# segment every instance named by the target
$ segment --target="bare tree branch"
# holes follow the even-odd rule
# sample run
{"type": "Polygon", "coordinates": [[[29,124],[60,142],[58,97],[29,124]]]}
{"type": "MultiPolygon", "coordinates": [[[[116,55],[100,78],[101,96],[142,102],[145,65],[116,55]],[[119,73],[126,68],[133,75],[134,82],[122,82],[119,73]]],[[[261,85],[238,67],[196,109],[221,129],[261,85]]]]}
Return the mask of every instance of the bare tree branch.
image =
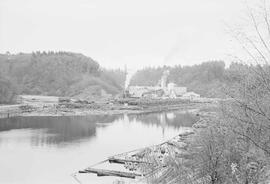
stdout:
{"type": "Polygon", "coordinates": [[[270,26],[268,14],[266,0],[264,0],[263,11],[264,9],[264,19],[267,26],[268,34],[269,38],[270,36],[270,26]]]}
{"type": "Polygon", "coordinates": [[[257,34],[260,39],[261,42],[264,46],[268,52],[269,54],[270,52],[270,51],[268,47],[261,34],[258,28],[258,25],[253,13],[252,12],[251,10],[250,13],[249,11],[253,24],[253,25],[257,34]]]}

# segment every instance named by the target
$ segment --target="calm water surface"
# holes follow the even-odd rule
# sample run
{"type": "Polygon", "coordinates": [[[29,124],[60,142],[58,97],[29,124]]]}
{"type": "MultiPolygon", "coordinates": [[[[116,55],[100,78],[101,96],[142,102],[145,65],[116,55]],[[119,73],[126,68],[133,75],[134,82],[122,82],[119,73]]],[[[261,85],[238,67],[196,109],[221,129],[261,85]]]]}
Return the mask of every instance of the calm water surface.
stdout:
{"type": "MultiPolygon", "coordinates": [[[[87,167],[93,164],[103,160],[108,156],[159,143],[169,139],[193,124],[197,118],[189,113],[177,112],[166,112],[162,113],[157,113],[137,115],[99,116],[69,117],[21,117],[5,119],[0,119],[0,184],[35,184],[40,183],[57,184],[61,183],[70,184],[74,184],[78,183],[70,176],[74,172],[87,167]]],[[[97,177],[92,174],[80,174],[78,177],[82,183],[89,183],[93,184],[100,183],[111,183],[116,178],[104,177],[97,177]]]]}

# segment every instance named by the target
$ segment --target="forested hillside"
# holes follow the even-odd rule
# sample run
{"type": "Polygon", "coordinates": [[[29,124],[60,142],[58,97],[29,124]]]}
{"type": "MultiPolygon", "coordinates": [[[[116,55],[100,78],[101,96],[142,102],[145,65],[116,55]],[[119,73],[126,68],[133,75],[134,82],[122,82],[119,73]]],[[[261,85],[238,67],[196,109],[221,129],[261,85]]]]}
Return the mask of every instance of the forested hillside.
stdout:
{"type": "Polygon", "coordinates": [[[235,78],[238,78],[242,74],[238,72],[243,68],[248,66],[236,63],[232,63],[229,68],[225,68],[225,63],[222,61],[209,61],[198,65],[188,66],[179,66],[181,65],[171,67],[167,66],[154,68],[147,68],[137,71],[131,80],[131,85],[157,85],[158,81],[161,77],[164,70],[169,70],[170,74],[168,80],[175,83],[179,86],[186,86],[189,91],[193,91],[202,95],[206,97],[225,97],[224,87],[234,84],[235,78]]]}
{"type": "MultiPolygon", "coordinates": [[[[99,64],[92,59],[81,54],[66,52],[36,52],[31,54],[0,54],[0,103],[6,103],[11,102],[15,94],[49,95],[64,96],[70,96],[82,98],[96,97],[102,94],[107,93],[114,95],[120,93],[124,85],[125,75],[123,70],[108,70],[101,68],[99,64]]],[[[177,66],[171,67],[167,66],[154,68],[147,68],[137,71],[131,80],[130,85],[156,85],[161,77],[164,70],[168,69],[170,73],[168,80],[175,83],[179,86],[186,86],[189,91],[193,91],[207,97],[224,97],[224,87],[231,85],[239,78],[244,68],[249,66],[236,63],[232,63],[229,68],[225,68],[224,61],[210,61],[198,65],[188,66],[177,66]]]]}
{"type": "Polygon", "coordinates": [[[23,54],[23,53],[14,55],[10,54],[1,54],[0,57],[0,102],[5,102],[9,101],[13,93],[22,94],[48,95],[65,96],[81,96],[85,97],[90,96],[99,96],[102,91],[111,94],[116,94],[120,92],[124,83],[124,72],[117,70],[108,70],[102,69],[98,63],[92,59],[81,54],[66,52],[37,52],[30,54],[23,54]]]}

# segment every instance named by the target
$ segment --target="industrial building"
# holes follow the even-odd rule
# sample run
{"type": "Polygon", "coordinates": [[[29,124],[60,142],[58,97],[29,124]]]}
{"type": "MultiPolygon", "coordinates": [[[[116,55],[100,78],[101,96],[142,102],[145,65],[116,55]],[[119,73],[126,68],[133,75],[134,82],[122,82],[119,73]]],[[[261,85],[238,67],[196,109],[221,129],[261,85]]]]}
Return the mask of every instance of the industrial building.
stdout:
{"type": "Polygon", "coordinates": [[[172,82],[168,82],[167,80],[169,75],[169,71],[167,70],[165,71],[164,71],[162,76],[157,85],[155,86],[128,86],[126,90],[129,96],[132,97],[140,98],[144,97],[153,98],[160,98],[164,97],[171,98],[177,98],[181,97],[191,99],[195,98],[200,97],[200,95],[193,92],[187,92],[187,87],[181,87],[172,82]]]}

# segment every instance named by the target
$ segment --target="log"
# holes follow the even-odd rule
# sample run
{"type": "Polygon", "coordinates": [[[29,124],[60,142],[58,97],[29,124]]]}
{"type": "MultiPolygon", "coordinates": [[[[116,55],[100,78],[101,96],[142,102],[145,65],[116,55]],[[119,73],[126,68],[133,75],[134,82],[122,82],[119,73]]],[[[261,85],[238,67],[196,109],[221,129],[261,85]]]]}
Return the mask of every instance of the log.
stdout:
{"type": "Polygon", "coordinates": [[[180,137],[188,136],[192,134],[194,134],[194,132],[192,131],[190,132],[184,132],[179,134],[180,137]]]}
{"type": "Polygon", "coordinates": [[[96,176],[111,176],[122,177],[134,179],[137,177],[142,176],[141,174],[125,172],[120,171],[108,170],[100,169],[88,168],[82,171],[79,171],[79,173],[94,173],[98,175],[96,176]]]}
{"type": "Polygon", "coordinates": [[[124,159],[112,157],[108,159],[109,161],[109,163],[115,163],[124,164],[128,162],[139,163],[152,164],[149,162],[136,160],[124,159]]]}

